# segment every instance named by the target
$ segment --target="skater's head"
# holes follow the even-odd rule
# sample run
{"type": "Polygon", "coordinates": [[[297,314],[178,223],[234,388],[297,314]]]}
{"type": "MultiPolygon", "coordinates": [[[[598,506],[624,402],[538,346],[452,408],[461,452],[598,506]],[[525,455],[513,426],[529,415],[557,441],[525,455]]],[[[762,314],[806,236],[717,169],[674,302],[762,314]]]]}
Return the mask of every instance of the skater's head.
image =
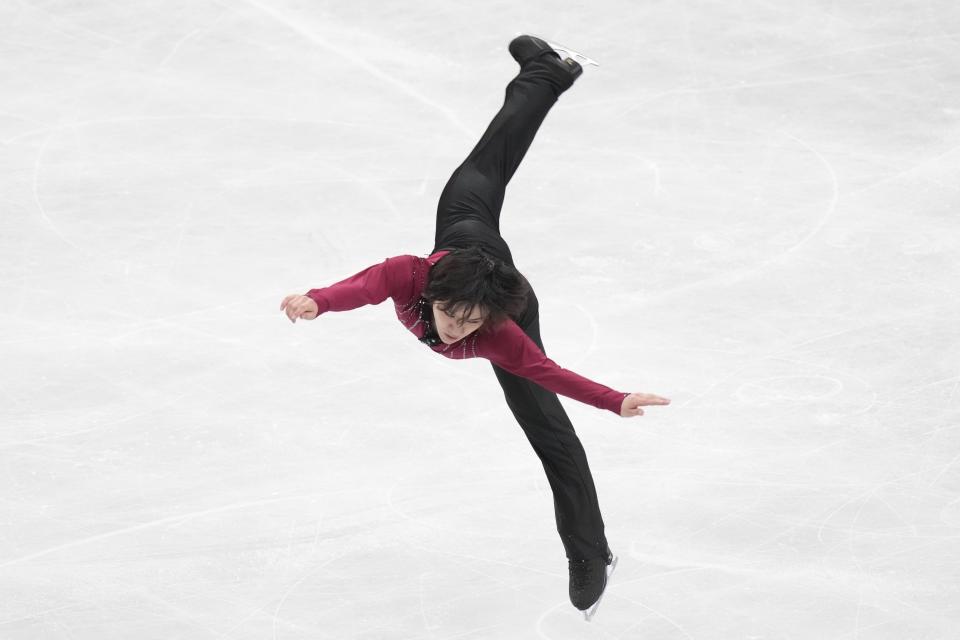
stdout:
{"type": "Polygon", "coordinates": [[[442,340],[448,343],[457,341],[478,330],[488,332],[497,327],[509,318],[518,319],[526,307],[530,288],[526,279],[512,266],[474,246],[453,251],[441,259],[431,268],[428,283],[421,296],[432,305],[434,324],[442,340]]]}

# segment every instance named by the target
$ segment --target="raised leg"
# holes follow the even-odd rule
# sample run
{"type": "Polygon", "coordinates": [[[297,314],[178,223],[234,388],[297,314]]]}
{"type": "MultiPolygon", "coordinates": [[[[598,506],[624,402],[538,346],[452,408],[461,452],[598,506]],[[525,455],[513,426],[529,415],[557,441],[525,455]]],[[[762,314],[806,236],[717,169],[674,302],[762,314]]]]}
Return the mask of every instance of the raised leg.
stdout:
{"type": "Polygon", "coordinates": [[[453,172],[442,193],[438,205],[436,223],[435,246],[439,248],[444,232],[455,223],[471,220],[485,224],[499,234],[499,219],[506,187],[529,148],[544,118],[561,93],[571,86],[573,80],[561,61],[555,56],[548,55],[535,58],[524,64],[519,73],[506,87],[504,104],[491,122],[479,141],[461,165],[453,172]]]}

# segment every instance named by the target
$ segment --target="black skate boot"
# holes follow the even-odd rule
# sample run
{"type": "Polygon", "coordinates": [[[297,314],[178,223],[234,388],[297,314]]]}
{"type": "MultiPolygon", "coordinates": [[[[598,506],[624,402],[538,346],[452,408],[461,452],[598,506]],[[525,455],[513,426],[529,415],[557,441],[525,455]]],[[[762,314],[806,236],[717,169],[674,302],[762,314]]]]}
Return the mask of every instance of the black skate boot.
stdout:
{"type": "Polygon", "coordinates": [[[589,621],[596,612],[607,584],[607,579],[613,573],[618,559],[612,555],[608,545],[605,556],[581,560],[568,559],[569,571],[569,597],[572,604],[578,609],[584,612],[585,619],[589,621]]]}
{"type": "Polygon", "coordinates": [[[568,57],[564,59],[544,40],[530,35],[519,35],[511,41],[508,48],[512,56],[522,68],[529,62],[544,55],[549,56],[551,60],[556,60],[558,65],[562,68],[569,77],[570,84],[582,74],[583,70],[581,65],[573,59],[568,57]]]}

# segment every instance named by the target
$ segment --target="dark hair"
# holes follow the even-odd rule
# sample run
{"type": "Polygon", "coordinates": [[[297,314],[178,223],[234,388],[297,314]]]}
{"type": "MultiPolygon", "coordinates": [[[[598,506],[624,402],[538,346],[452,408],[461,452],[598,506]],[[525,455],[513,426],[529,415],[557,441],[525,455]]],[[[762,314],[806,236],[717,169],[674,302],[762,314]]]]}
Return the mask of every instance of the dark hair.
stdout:
{"type": "Polygon", "coordinates": [[[517,320],[526,308],[531,287],[525,277],[512,266],[482,250],[478,245],[454,250],[436,262],[429,272],[429,280],[421,296],[427,303],[441,302],[443,310],[453,311],[462,307],[468,319],[476,306],[480,306],[488,311],[479,332],[488,332],[510,318],[517,320]]]}

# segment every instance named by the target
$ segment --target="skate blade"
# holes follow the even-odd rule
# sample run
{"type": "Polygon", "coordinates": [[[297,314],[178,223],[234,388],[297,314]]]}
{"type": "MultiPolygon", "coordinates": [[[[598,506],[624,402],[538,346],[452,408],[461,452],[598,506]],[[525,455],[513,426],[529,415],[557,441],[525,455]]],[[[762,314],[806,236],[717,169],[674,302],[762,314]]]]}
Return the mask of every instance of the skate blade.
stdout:
{"type": "Polygon", "coordinates": [[[585,620],[589,623],[596,613],[605,594],[609,586],[609,582],[617,565],[618,557],[615,555],[608,570],[607,577],[607,584],[597,601],[589,610],[584,612],[585,620]]]}
{"type": "Polygon", "coordinates": [[[561,55],[561,57],[569,57],[581,64],[588,64],[596,66],[600,66],[599,63],[585,55],[566,46],[543,37],[534,34],[530,34],[545,41],[552,48],[559,53],[562,52],[567,55],[561,55]]]}

